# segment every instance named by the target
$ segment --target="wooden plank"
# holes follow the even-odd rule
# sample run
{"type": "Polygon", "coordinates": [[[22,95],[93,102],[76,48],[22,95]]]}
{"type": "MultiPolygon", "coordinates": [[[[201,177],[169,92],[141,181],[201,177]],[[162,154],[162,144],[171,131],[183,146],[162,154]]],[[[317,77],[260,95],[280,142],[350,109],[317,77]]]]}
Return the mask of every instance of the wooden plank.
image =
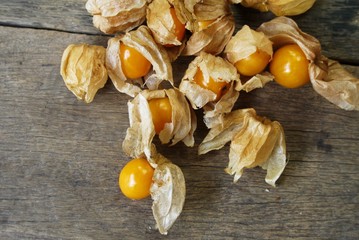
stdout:
{"type": "MultiPolygon", "coordinates": [[[[326,1],[318,0],[313,7],[306,13],[302,15],[294,17],[303,30],[316,37],[321,41],[323,49],[323,53],[329,57],[339,60],[348,64],[359,65],[359,59],[357,46],[359,46],[359,2],[356,0],[333,0],[329,3],[326,1]]],[[[52,29],[61,31],[91,34],[100,34],[99,30],[92,26],[92,19],[85,9],[86,0],[77,1],[73,0],[53,1],[40,0],[36,1],[19,0],[1,2],[0,9],[0,25],[6,25],[45,29],[52,29]]],[[[257,27],[263,22],[269,20],[274,17],[273,14],[269,14],[261,13],[251,9],[245,8],[240,5],[234,5],[232,9],[236,19],[237,29],[246,24],[252,27],[257,27]]]]}
{"type": "MultiPolygon", "coordinates": [[[[151,200],[131,201],[121,195],[117,186],[118,173],[128,159],[123,153],[120,146],[128,126],[127,101],[131,98],[117,92],[110,83],[100,90],[93,103],[88,104],[78,101],[66,88],[59,73],[62,52],[68,44],[83,42],[106,46],[107,37],[41,30],[0,27],[0,123],[0,239],[165,239],[155,229],[151,209],[151,200]]],[[[172,147],[159,146],[159,151],[181,167],[186,178],[187,194],[184,210],[170,232],[169,237],[175,239],[278,239],[287,238],[356,239],[359,234],[357,226],[358,214],[359,127],[358,123],[359,113],[341,110],[320,97],[309,85],[300,89],[289,90],[272,83],[263,88],[240,96],[235,108],[255,107],[259,114],[281,122],[285,130],[290,161],[276,189],[264,183],[264,172],[259,169],[247,170],[240,182],[233,185],[232,177],[225,174],[223,170],[227,162],[228,147],[202,156],[196,154],[198,145],[207,132],[201,120],[202,111],[197,111],[199,127],[195,134],[196,147],[187,149],[182,143],[172,147]]],[[[182,58],[174,64],[177,83],[189,63],[189,58],[182,58]]],[[[347,67],[358,77],[359,67],[347,67]]]]}
{"type": "Polygon", "coordinates": [[[22,27],[46,29],[90,34],[99,34],[99,32],[92,24],[92,18],[85,8],[86,0],[77,1],[75,0],[50,1],[42,0],[37,1],[19,0],[7,1],[1,3],[0,8],[1,17],[0,18],[0,25],[6,25],[22,27]]]}
{"type": "MultiPolygon", "coordinates": [[[[324,55],[338,60],[350,64],[358,65],[359,61],[357,54],[353,53],[353,48],[357,49],[359,45],[359,24],[358,20],[359,16],[359,2],[355,0],[337,0],[331,1],[317,0],[312,8],[302,15],[292,17],[303,31],[308,33],[316,37],[321,42],[324,55]]],[[[257,11],[241,7],[238,7],[238,13],[236,13],[237,25],[247,24],[255,28],[259,26],[262,22],[267,21],[273,18],[273,14],[269,13],[261,13],[257,11]]]]}

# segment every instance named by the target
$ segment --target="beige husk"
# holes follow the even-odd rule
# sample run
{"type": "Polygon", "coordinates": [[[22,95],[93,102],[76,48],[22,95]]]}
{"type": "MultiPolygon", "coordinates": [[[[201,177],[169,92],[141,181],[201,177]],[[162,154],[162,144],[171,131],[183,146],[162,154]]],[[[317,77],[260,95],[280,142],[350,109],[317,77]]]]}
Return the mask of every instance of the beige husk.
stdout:
{"type": "Polygon", "coordinates": [[[185,38],[184,36],[183,43],[185,43],[178,46],[176,46],[166,47],[166,49],[167,53],[171,62],[174,62],[180,55],[181,57],[182,52],[184,49],[186,45],[185,44],[186,40],[186,36],[185,38]]]}
{"type": "Polygon", "coordinates": [[[88,103],[92,102],[97,91],[104,86],[108,78],[107,71],[105,65],[106,48],[99,46],[84,44],[70,44],[65,50],[62,56],[61,63],[61,75],[68,89],[78,98],[88,103]]]}
{"type": "Polygon", "coordinates": [[[202,53],[194,59],[189,65],[179,87],[180,91],[184,93],[194,109],[204,108],[205,112],[204,120],[208,126],[215,124],[220,120],[219,115],[225,113],[230,112],[239,95],[238,91],[234,91],[234,87],[239,80],[239,76],[235,67],[231,64],[222,58],[205,53],[202,53]],[[199,68],[203,74],[204,80],[207,81],[210,77],[215,81],[231,83],[229,90],[216,102],[216,94],[209,90],[203,88],[193,81],[193,80],[199,68]]]}
{"type": "MultiPolygon", "coordinates": [[[[213,20],[225,15],[231,15],[231,11],[228,2],[225,0],[184,0],[184,4],[186,8],[192,15],[192,20],[194,21],[213,20]]],[[[189,28],[190,31],[194,30],[191,28],[189,28]]]]}
{"type": "Polygon", "coordinates": [[[348,110],[359,110],[359,78],[355,77],[342,67],[339,62],[332,60],[325,58],[327,57],[322,56],[319,63],[315,64],[311,64],[309,68],[310,72],[310,78],[313,79],[312,84],[313,88],[321,95],[329,101],[343,109],[348,110]]]}
{"type": "Polygon", "coordinates": [[[253,8],[263,12],[271,11],[272,12],[277,16],[292,16],[301,14],[305,12],[311,8],[315,2],[315,0],[231,0],[232,3],[241,3],[243,6],[253,8]]]}
{"type": "Polygon", "coordinates": [[[222,96],[217,102],[210,102],[203,106],[204,113],[203,120],[207,127],[210,128],[223,123],[223,115],[231,111],[233,107],[239,96],[239,92],[234,89],[236,82],[232,82],[232,84],[229,89],[227,93],[222,96]]]}
{"type": "Polygon", "coordinates": [[[186,41],[185,38],[181,41],[176,38],[175,29],[175,25],[174,21],[170,12],[170,8],[174,7],[176,15],[180,22],[186,24],[189,13],[185,7],[183,1],[175,0],[170,1],[164,0],[154,0],[149,5],[147,9],[147,26],[149,27],[156,42],[162,45],[172,47],[165,47],[171,61],[172,62],[176,60],[181,53],[185,46],[185,44],[181,44],[186,41]]]}
{"type": "MultiPolygon", "coordinates": [[[[175,25],[174,21],[170,12],[171,4],[166,0],[153,0],[151,4],[149,4],[147,11],[147,25],[151,30],[153,34],[155,40],[162,45],[171,45],[178,46],[182,44],[182,41],[177,40],[175,32],[175,25]]],[[[180,11],[176,10],[176,15],[180,11]]],[[[186,22],[181,22],[184,24],[186,22]]]]}
{"type": "Polygon", "coordinates": [[[273,43],[274,50],[284,45],[295,43],[302,49],[310,63],[309,68],[310,81],[315,91],[331,102],[343,109],[348,110],[359,110],[359,79],[350,74],[349,72],[343,69],[339,63],[328,59],[325,56],[321,55],[321,47],[319,42],[317,39],[310,35],[301,31],[296,23],[292,19],[285,17],[278,17],[270,21],[262,24],[257,30],[265,33],[273,43]]]}
{"type": "Polygon", "coordinates": [[[171,146],[182,140],[186,145],[190,147],[194,145],[194,139],[193,134],[197,126],[195,114],[182,93],[176,89],[166,89],[164,90],[155,90],[153,91],[145,90],[138,94],[133,100],[128,102],[129,116],[130,126],[127,130],[125,139],[122,146],[125,153],[132,157],[136,157],[145,155],[147,159],[152,159],[153,151],[152,141],[156,133],[152,120],[151,112],[149,108],[148,101],[155,98],[159,98],[168,97],[172,108],[172,123],[166,123],[163,130],[159,134],[160,143],[166,144],[171,141],[171,146]]]}
{"type": "Polygon", "coordinates": [[[244,0],[238,1],[238,0],[234,2],[236,3],[240,3],[245,7],[253,8],[258,10],[262,12],[266,12],[269,11],[268,0],[244,0]]]}
{"type": "Polygon", "coordinates": [[[156,222],[156,226],[161,234],[167,234],[169,230],[179,216],[182,211],[185,200],[186,190],[185,183],[185,179],[183,174],[180,168],[161,155],[156,153],[155,158],[157,165],[154,171],[153,182],[150,189],[151,197],[153,200],[152,211],[156,222]]]}
{"type": "Polygon", "coordinates": [[[269,184],[273,186],[282,173],[286,165],[286,148],[284,132],[279,122],[273,121],[263,117],[257,116],[255,110],[251,108],[232,111],[223,117],[223,123],[212,128],[199,147],[199,154],[204,154],[210,151],[221,149],[226,143],[230,141],[229,162],[226,171],[229,175],[234,175],[234,182],[237,182],[242,175],[245,168],[253,168],[259,166],[268,171],[265,180],[269,184]]]}
{"type": "Polygon", "coordinates": [[[158,88],[162,81],[169,81],[173,86],[173,79],[171,63],[167,53],[163,47],[157,44],[152,37],[149,28],[145,26],[141,26],[137,29],[128,33],[109,39],[106,54],[106,65],[110,77],[117,90],[123,93],[125,93],[133,97],[141,91],[145,86],[149,89],[158,89],[158,88]],[[149,60],[152,65],[152,71],[145,77],[145,81],[143,82],[142,78],[136,79],[127,79],[124,74],[121,68],[120,53],[119,51],[121,43],[134,48],[144,56],[145,58],[149,60]]]}
{"type": "Polygon", "coordinates": [[[93,23],[95,27],[99,29],[103,32],[109,34],[113,34],[117,32],[124,31],[128,31],[138,26],[143,23],[146,17],[147,1],[145,0],[128,0],[124,1],[118,0],[88,0],[86,4],[86,8],[89,13],[93,16],[93,23]]]}
{"type": "Polygon", "coordinates": [[[181,55],[197,55],[201,52],[207,52],[216,55],[221,53],[231,37],[235,28],[235,22],[231,12],[227,1],[209,0],[200,1],[198,0],[185,0],[184,3],[186,8],[192,16],[187,19],[186,28],[192,32],[192,34],[186,44],[186,46],[181,55]],[[204,29],[199,28],[198,22],[205,21],[210,21],[214,21],[204,29]]]}
{"type": "MultiPolygon", "coordinates": [[[[268,54],[272,58],[273,53],[272,42],[262,32],[258,32],[249,28],[246,24],[230,39],[224,51],[224,55],[227,60],[233,64],[249,56],[254,53],[258,50],[260,50],[268,54]]],[[[267,72],[262,72],[250,78],[244,83],[238,82],[236,89],[237,91],[244,90],[248,92],[256,88],[262,88],[268,82],[273,80],[273,76],[267,72]]]]}
{"type": "Polygon", "coordinates": [[[237,4],[242,2],[244,0],[228,0],[229,3],[233,4],[237,4]]]}
{"type": "Polygon", "coordinates": [[[307,11],[312,7],[315,2],[315,0],[268,0],[269,10],[275,14],[277,16],[292,16],[301,14],[307,11]]]}
{"type": "Polygon", "coordinates": [[[259,88],[263,88],[268,82],[273,81],[274,77],[273,75],[268,72],[263,72],[261,73],[256,75],[252,77],[243,83],[240,81],[239,80],[235,88],[236,91],[244,91],[249,92],[255,89],[259,88]]]}
{"type": "Polygon", "coordinates": [[[186,46],[182,52],[182,55],[188,56],[189,55],[198,55],[202,52],[210,53],[214,55],[217,55],[221,53],[230,39],[235,29],[235,23],[234,19],[232,15],[223,15],[217,19],[206,28],[199,31],[194,31],[186,43],[186,46]]]}

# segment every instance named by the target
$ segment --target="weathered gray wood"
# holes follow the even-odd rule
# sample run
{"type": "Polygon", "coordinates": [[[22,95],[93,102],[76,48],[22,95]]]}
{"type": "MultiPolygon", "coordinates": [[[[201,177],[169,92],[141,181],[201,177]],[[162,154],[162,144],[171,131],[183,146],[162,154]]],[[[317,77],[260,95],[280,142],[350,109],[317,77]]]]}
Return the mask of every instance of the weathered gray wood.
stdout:
{"type": "Polygon", "coordinates": [[[78,33],[97,34],[101,33],[92,25],[92,18],[85,8],[86,0],[77,1],[75,0],[50,1],[42,0],[34,1],[24,0],[6,1],[2,0],[0,7],[0,25],[5,25],[27,27],[31,28],[52,29],[62,31],[74,32],[78,33]]]}
{"type": "MultiPolygon", "coordinates": [[[[306,13],[302,15],[294,17],[302,29],[316,37],[321,41],[323,49],[323,53],[329,57],[351,64],[357,64],[359,61],[358,49],[359,43],[359,2],[356,0],[317,0],[314,6],[306,13]]],[[[0,6],[0,25],[4,25],[19,26],[31,28],[42,28],[71,32],[91,34],[101,34],[101,32],[92,26],[92,19],[85,9],[86,0],[79,1],[75,0],[52,1],[42,0],[33,1],[23,0],[18,0],[6,1],[2,0],[0,6]]],[[[261,13],[251,9],[245,8],[240,5],[234,5],[232,8],[237,24],[237,29],[245,23],[252,27],[257,27],[263,22],[269,20],[274,17],[271,13],[261,13]]]]}
{"type": "MultiPolygon", "coordinates": [[[[59,74],[60,59],[63,51],[68,44],[82,42],[106,45],[107,37],[65,33],[53,31],[0,27],[0,123],[0,239],[166,239],[154,229],[150,198],[143,201],[131,201],[121,195],[117,186],[117,174],[128,159],[122,152],[120,145],[128,125],[126,104],[129,97],[116,91],[110,83],[98,93],[93,103],[87,104],[78,101],[66,88],[59,74]]],[[[169,232],[170,239],[273,239],[286,238],[309,239],[317,238],[354,239],[358,237],[358,206],[359,113],[340,110],[315,93],[310,86],[295,90],[284,89],[273,83],[262,89],[241,95],[236,107],[255,107],[258,113],[281,122],[285,130],[290,161],[276,189],[264,184],[264,172],[259,169],[248,170],[238,184],[232,184],[232,178],[222,171],[227,162],[228,148],[197,157],[196,148],[186,148],[182,143],[173,147],[160,146],[159,150],[182,168],[186,178],[187,196],[183,213],[169,232]]],[[[180,78],[187,66],[189,59],[182,59],[174,64],[176,80],[180,78]]],[[[207,133],[201,120],[196,135],[196,144],[200,142],[207,133]]],[[[355,75],[359,76],[359,67],[348,67],[355,75]]],[[[202,113],[198,111],[199,120],[202,113]]]]}

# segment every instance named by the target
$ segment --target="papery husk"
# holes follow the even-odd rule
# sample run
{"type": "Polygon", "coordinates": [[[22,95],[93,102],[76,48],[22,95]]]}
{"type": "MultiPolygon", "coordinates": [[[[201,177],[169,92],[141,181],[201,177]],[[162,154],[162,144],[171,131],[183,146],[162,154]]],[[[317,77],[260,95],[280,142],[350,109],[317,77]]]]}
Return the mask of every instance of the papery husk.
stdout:
{"type": "Polygon", "coordinates": [[[146,17],[147,1],[145,0],[128,0],[124,1],[120,0],[88,0],[86,4],[86,8],[89,13],[93,16],[93,23],[95,27],[99,29],[103,32],[107,34],[113,34],[117,32],[124,31],[128,31],[137,27],[145,21],[146,17]]]}
{"type": "Polygon", "coordinates": [[[230,39],[235,29],[235,23],[234,19],[232,15],[223,15],[217,19],[206,28],[198,31],[194,31],[186,43],[186,46],[182,52],[182,55],[188,56],[191,55],[198,55],[202,52],[211,53],[209,54],[217,55],[221,53],[230,39]]]}
{"type": "Polygon", "coordinates": [[[227,45],[224,51],[224,55],[227,60],[233,64],[243,59],[248,57],[252,54],[259,50],[260,50],[268,54],[272,59],[273,52],[272,43],[264,33],[253,30],[247,25],[244,25],[230,40],[227,45]]]}
{"type": "Polygon", "coordinates": [[[166,89],[164,90],[155,90],[153,91],[145,90],[138,94],[133,100],[128,102],[129,116],[130,126],[127,130],[125,139],[122,146],[124,151],[128,156],[137,157],[144,154],[147,159],[152,159],[153,151],[152,141],[156,134],[152,119],[152,115],[148,103],[150,99],[168,97],[172,108],[172,123],[166,123],[163,130],[159,134],[160,141],[164,144],[171,142],[171,146],[181,141],[186,145],[190,147],[194,146],[194,139],[193,134],[197,126],[195,113],[188,103],[186,99],[182,93],[176,89],[166,89]]]}
{"type": "Polygon", "coordinates": [[[234,87],[239,80],[239,76],[235,67],[231,64],[222,58],[205,53],[202,53],[194,59],[189,65],[179,87],[179,90],[184,93],[194,109],[204,108],[205,112],[205,122],[210,125],[213,123],[208,119],[214,118],[219,115],[225,113],[230,112],[240,93],[234,90],[234,87]],[[215,81],[231,83],[229,90],[216,102],[216,94],[209,90],[203,88],[193,81],[193,80],[199,68],[203,74],[204,79],[209,79],[211,76],[215,81]]]}
{"type": "MultiPolygon", "coordinates": [[[[234,64],[243,59],[246,58],[254,53],[259,50],[268,54],[272,59],[273,53],[272,43],[264,33],[253,30],[248,26],[244,25],[230,40],[227,45],[224,51],[224,55],[227,60],[233,64],[234,64]]],[[[244,90],[248,92],[253,90],[257,88],[262,88],[267,83],[273,80],[273,75],[265,71],[254,76],[249,78],[245,83],[238,82],[236,89],[237,91],[244,90]]]]}
{"type": "Polygon", "coordinates": [[[186,41],[186,37],[181,41],[177,40],[175,32],[175,24],[171,15],[170,10],[171,7],[174,7],[177,17],[181,23],[186,24],[187,18],[189,13],[185,7],[183,1],[173,0],[168,1],[166,0],[155,0],[148,6],[147,13],[147,25],[151,30],[154,38],[156,42],[166,47],[165,48],[171,61],[172,62],[176,60],[180,55],[185,46],[186,45],[182,43],[186,41]]]}
{"type": "Polygon", "coordinates": [[[241,90],[248,92],[252,91],[258,88],[262,88],[269,82],[273,81],[274,77],[273,75],[266,71],[265,72],[258,74],[252,77],[246,81],[242,83],[243,82],[239,81],[238,82],[235,88],[236,91],[243,91],[241,90]]]}
{"type": "Polygon", "coordinates": [[[296,23],[292,19],[285,17],[278,17],[270,21],[262,24],[257,30],[265,33],[273,43],[273,48],[278,48],[284,45],[295,43],[302,49],[309,62],[309,73],[311,83],[315,91],[331,102],[343,109],[348,110],[359,110],[359,79],[355,77],[341,67],[339,63],[327,58],[321,54],[321,46],[318,40],[314,37],[301,31],[296,23]]]}
{"type": "Polygon", "coordinates": [[[186,25],[190,23],[188,22],[191,22],[193,18],[192,13],[186,8],[186,4],[185,1],[181,0],[168,0],[168,1],[174,8],[176,12],[176,15],[180,21],[186,25]]]}
{"type": "Polygon", "coordinates": [[[299,15],[307,11],[312,7],[315,2],[315,0],[268,0],[268,4],[269,10],[277,16],[292,16],[299,15]]]}
{"type": "Polygon", "coordinates": [[[286,45],[291,44],[297,44],[303,51],[309,61],[313,61],[321,56],[321,46],[319,41],[314,37],[300,30],[298,26],[295,21],[290,18],[286,17],[277,17],[269,21],[261,24],[257,30],[258,31],[262,32],[272,41],[274,50],[286,45]]]}
{"type": "Polygon", "coordinates": [[[214,55],[217,55],[221,53],[228,42],[234,31],[235,27],[235,22],[231,12],[227,1],[209,0],[200,1],[198,0],[185,0],[184,4],[186,8],[191,14],[191,18],[188,18],[186,28],[192,32],[192,34],[186,44],[186,46],[181,55],[199,55],[200,52],[210,53],[214,55]],[[210,24],[204,29],[200,29],[198,23],[202,21],[215,21],[210,24]]]}
{"type": "Polygon", "coordinates": [[[342,67],[339,62],[332,60],[328,59],[324,56],[322,56],[321,61],[322,64],[311,64],[309,68],[310,76],[312,85],[316,92],[317,92],[324,97],[329,101],[336,105],[345,110],[359,110],[359,79],[355,77],[342,67]]]}
{"type": "Polygon", "coordinates": [[[145,86],[149,89],[158,89],[162,81],[169,81],[173,86],[172,66],[168,54],[164,48],[156,43],[151,35],[151,32],[147,26],[141,26],[137,29],[128,33],[109,39],[106,54],[106,65],[110,77],[117,90],[123,93],[125,93],[133,97],[139,93],[145,86]],[[119,51],[121,43],[134,48],[139,52],[147,59],[149,60],[152,65],[152,70],[145,78],[144,82],[142,78],[136,79],[127,79],[124,74],[121,68],[120,52],[119,51]]]}
{"type": "Polygon", "coordinates": [[[108,78],[108,74],[105,65],[105,60],[106,50],[104,47],[100,46],[84,44],[70,44],[65,50],[62,56],[61,63],[61,75],[68,89],[79,99],[88,103],[92,102],[97,92],[101,88],[103,88],[108,78]]]}
{"type": "MultiPolygon", "coordinates": [[[[175,32],[175,23],[170,12],[171,4],[166,0],[153,0],[151,4],[149,4],[147,11],[147,25],[151,30],[153,34],[155,40],[162,45],[170,45],[179,46],[183,43],[177,39],[175,32]]],[[[180,17],[177,18],[185,25],[185,21],[180,17]]],[[[180,11],[175,8],[176,15],[180,11]]]]}
{"type": "Polygon", "coordinates": [[[234,3],[241,3],[243,6],[253,8],[263,12],[271,11],[273,13],[277,16],[290,16],[299,15],[305,12],[311,8],[315,2],[315,0],[231,0],[233,4],[234,3]]]}
{"type": "Polygon", "coordinates": [[[229,3],[233,4],[237,4],[242,2],[244,0],[228,0],[229,3]]]}
{"type": "MultiPolygon", "coordinates": [[[[227,15],[231,15],[231,11],[228,3],[227,0],[184,0],[184,4],[186,8],[192,15],[192,17],[193,21],[197,21],[214,20],[220,17],[227,15]]],[[[193,29],[189,27],[189,30],[193,31],[193,29]]]]}
{"type": "Polygon", "coordinates": [[[151,197],[153,200],[152,211],[156,222],[156,226],[161,234],[167,234],[169,230],[181,213],[184,205],[186,192],[185,181],[184,175],[179,167],[171,162],[160,154],[156,154],[155,159],[157,166],[154,171],[153,182],[150,189],[151,197]]]}
{"type": "Polygon", "coordinates": [[[203,107],[204,113],[203,120],[207,127],[210,128],[223,123],[223,116],[225,113],[229,113],[231,111],[239,96],[239,92],[234,89],[236,84],[236,82],[232,82],[232,83],[228,91],[216,102],[210,102],[204,106],[203,107]]]}
{"type": "MultiPolygon", "coordinates": [[[[268,0],[243,0],[238,2],[244,6],[244,7],[248,7],[251,8],[256,9],[262,12],[266,12],[270,10],[269,9],[268,0]]],[[[235,1],[237,2],[239,1],[235,1]]]]}
{"type": "Polygon", "coordinates": [[[217,125],[211,129],[199,147],[199,154],[204,154],[210,151],[221,149],[227,142],[231,142],[230,147],[228,167],[225,169],[227,173],[234,176],[234,182],[237,182],[242,175],[245,168],[253,168],[259,166],[268,171],[265,180],[269,184],[273,186],[282,173],[286,165],[286,148],[284,132],[279,122],[273,121],[263,117],[257,116],[254,109],[250,108],[233,111],[223,117],[223,124],[217,125]]]}
{"type": "Polygon", "coordinates": [[[166,49],[167,53],[171,62],[173,62],[179,58],[177,57],[180,57],[186,45],[185,44],[186,40],[187,41],[186,37],[184,37],[183,42],[184,43],[178,46],[176,46],[166,47],[166,49]]]}

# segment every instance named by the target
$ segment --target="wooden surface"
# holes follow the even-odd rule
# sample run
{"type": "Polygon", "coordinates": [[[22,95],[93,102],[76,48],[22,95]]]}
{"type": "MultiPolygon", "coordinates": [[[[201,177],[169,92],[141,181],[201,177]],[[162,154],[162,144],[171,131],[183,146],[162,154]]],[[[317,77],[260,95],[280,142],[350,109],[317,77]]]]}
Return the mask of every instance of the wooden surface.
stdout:
{"type": "MultiPolygon", "coordinates": [[[[199,125],[195,135],[197,145],[193,148],[186,148],[182,143],[173,147],[159,146],[159,151],[182,168],[186,179],[187,195],[183,212],[170,231],[168,236],[161,236],[156,229],[151,210],[152,200],[132,201],[125,198],[120,192],[117,185],[118,172],[129,159],[124,155],[120,147],[128,125],[127,102],[131,98],[116,91],[110,82],[97,95],[93,103],[87,104],[79,101],[67,90],[59,73],[62,52],[68,44],[84,42],[106,46],[108,38],[92,26],[92,21],[84,7],[86,1],[65,0],[61,1],[46,1],[1,0],[0,8],[0,239],[283,239],[287,238],[304,239],[359,239],[359,176],[359,113],[340,110],[317,94],[310,85],[294,90],[283,89],[274,83],[268,84],[265,88],[241,95],[235,108],[254,107],[259,114],[282,123],[286,136],[289,162],[275,189],[264,183],[264,171],[257,169],[248,170],[237,184],[232,184],[232,177],[223,173],[227,163],[228,147],[202,156],[196,154],[197,148],[207,131],[201,120],[202,111],[197,111],[199,125]]],[[[359,76],[359,3],[355,0],[318,1],[308,13],[294,18],[303,30],[315,36],[321,41],[324,54],[333,59],[341,60],[354,75],[359,76]]],[[[255,27],[274,16],[234,6],[237,28],[245,24],[255,27]]],[[[174,63],[174,74],[178,83],[191,58],[182,58],[174,63]]]]}

